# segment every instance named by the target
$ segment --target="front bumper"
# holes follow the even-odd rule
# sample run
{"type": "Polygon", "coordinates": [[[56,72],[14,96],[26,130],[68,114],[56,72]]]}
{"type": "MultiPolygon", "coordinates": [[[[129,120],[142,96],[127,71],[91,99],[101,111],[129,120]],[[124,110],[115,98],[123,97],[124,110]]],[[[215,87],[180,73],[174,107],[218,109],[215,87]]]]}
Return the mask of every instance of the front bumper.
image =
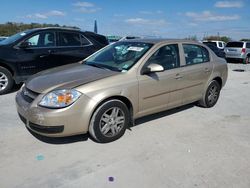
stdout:
{"type": "Polygon", "coordinates": [[[68,107],[60,109],[52,109],[41,107],[37,105],[41,99],[43,95],[37,97],[34,101],[30,103],[25,100],[21,93],[22,92],[18,92],[16,96],[16,107],[19,115],[21,119],[25,124],[27,128],[36,133],[42,135],[50,137],[61,137],[74,135],[81,134],[88,132],[88,127],[92,112],[91,107],[92,101],[86,96],[82,95],[75,103],[68,107]]]}

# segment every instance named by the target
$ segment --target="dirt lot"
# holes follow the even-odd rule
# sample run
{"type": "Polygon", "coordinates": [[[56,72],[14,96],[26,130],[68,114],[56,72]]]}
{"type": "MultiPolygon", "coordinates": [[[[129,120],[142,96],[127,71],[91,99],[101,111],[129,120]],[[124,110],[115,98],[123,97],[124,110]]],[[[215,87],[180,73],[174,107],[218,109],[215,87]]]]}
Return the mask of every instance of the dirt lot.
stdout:
{"type": "Polygon", "coordinates": [[[220,99],[214,108],[206,109],[192,105],[146,117],[138,120],[136,126],[131,128],[120,140],[109,144],[98,144],[89,139],[87,135],[83,135],[64,139],[53,139],[37,138],[29,133],[16,114],[14,98],[16,93],[0,96],[0,188],[11,188],[15,187],[22,188],[32,187],[41,188],[51,187],[116,188],[154,188],[205,187],[228,188],[232,187],[243,188],[250,188],[250,66],[230,64],[229,78],[226,87],[222,90],[220,99]],[[236,72],[231,69],[243,69],[247,72],[236,72]]]}

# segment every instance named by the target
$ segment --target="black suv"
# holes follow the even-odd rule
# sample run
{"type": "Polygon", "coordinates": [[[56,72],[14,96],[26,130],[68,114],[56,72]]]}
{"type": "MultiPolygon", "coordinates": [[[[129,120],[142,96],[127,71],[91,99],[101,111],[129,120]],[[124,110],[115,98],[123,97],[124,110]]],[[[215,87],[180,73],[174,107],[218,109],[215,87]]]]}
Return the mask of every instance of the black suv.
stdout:
{"type": "Polygon", "coordinates": [[[0,42],[0,94],[6,93],[12,89],[14,83],[18,84],[26,80],[29,76],[46,69],[80,61],[87,57],[108,44],[108,42],[105,36],[100,35],[90,32],[64,28],[37,28],[18,33],[0,42]]]}

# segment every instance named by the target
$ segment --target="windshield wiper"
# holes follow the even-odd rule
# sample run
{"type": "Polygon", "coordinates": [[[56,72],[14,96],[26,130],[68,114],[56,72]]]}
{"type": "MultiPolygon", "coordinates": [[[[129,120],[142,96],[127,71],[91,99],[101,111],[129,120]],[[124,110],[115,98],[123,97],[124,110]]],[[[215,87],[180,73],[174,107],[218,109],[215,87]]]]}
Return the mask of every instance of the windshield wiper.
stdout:
{"type": "Polygon", "coordinates": [[[99,68],[103,69],[107,69],[106,68],[100,65],[101,64],[91,63],[87,64],[86,62],[86,66],[87,65],[99,68]]]}
{"type": "Polygon", "coordinates": [[[106,65],[95,63],[90,62],[88,63],[84,63],[84,64],[95,67],[107,70],[119,72],[121,71],[117,68],[106,65]]]}

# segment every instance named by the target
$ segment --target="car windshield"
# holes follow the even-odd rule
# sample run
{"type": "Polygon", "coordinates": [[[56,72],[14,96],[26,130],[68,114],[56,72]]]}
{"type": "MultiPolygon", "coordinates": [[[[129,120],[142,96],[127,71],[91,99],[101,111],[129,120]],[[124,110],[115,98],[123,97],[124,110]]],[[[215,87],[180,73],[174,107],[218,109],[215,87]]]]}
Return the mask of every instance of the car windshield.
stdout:
{"type": "Polygon", "coordinates": [[[88,65],[97,67],[107,69],[114,71],[125,72],[129,70],[153,45],[153,44],[146,43],[142,42],[133,42],[129,41],[131,42],[118,42],[114,44],[108,46],[95,54],[86,60],[84,63],[88,65]]]}
{"type": "Polygon", "coordinates": [[[20,39],[29,33],[31,32],[29,31],[23,31],[25,32],[20,32],[11,36],[8,38],[0,42],[0,44],[5,45],[10,44],[20,39]]]}

